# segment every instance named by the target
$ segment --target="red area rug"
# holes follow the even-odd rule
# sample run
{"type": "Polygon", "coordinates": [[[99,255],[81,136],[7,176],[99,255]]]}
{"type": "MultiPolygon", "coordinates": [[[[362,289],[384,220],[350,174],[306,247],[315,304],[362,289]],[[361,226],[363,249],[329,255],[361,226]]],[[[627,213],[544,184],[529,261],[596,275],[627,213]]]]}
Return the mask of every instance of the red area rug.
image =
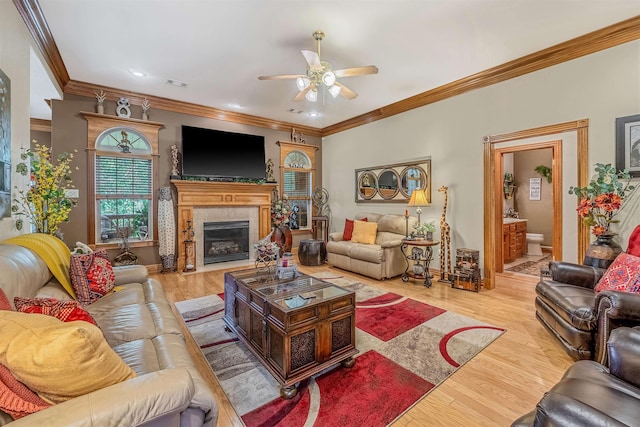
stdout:
{"type": "Polygon", "coordinates": [[[234,335],[226,331],[222,319],[225,303],[216,295],[175,303],[194,338],[201,348],[235,410],[247,427],[294,427],[298,426],[339,427],[354,426],[381,427],[390,423],[411,407],[455,371],[503,333],[503,329],[420,302],[333,275],[326,272],[319,277],[356,292],[356,346],[360,352],[357,356],[355,365],[350,369],[338,367],[324,372],[300,384],[298,393],[291,401],[279,398],[279,384],[234,335]]]}

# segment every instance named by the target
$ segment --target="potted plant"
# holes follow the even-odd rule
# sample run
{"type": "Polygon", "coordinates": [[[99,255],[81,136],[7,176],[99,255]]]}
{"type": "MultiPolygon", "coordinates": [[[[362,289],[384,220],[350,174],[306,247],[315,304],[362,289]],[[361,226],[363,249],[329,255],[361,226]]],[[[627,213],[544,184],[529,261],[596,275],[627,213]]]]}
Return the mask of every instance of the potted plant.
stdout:
{"type": "Polygon", "coordinates": [[[615,217],[624,205],[624,200],[635,190],[635,186],[630,185],[630,174],[628,170],[619,171],[610,164],[603,164],[597,163],[595,168],[596,176],[584,187],[570,187],[569,194],[575,194],[579,199],[577,211],[584,224],[590,227],[592,232],[596,237],[596,241],[589,247],[583,263],[596,267],[607,268],[622,250],[620,246],[612,240],[616,234],[611,229],[611,224],[620,222],[615,217]]]}
{"type": "Polygon", "coordinates": [[[418,238],[419,239],[433,240],[433,233],[435,230],[434,220],[430,222],[420,223],[414,226],[415,232],[418,238]]]}

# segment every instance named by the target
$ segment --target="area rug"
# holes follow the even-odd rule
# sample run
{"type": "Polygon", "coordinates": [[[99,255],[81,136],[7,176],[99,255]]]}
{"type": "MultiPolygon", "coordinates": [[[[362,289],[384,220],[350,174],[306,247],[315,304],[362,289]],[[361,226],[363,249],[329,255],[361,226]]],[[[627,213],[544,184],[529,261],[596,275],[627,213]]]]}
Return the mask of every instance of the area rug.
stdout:
{"type": "Polygon", "coordinates": [[[528,261],[521,264],[516,265],[512,267],[505,269],[505,271],[515,272],[525,274],[536,276],[540,276],[540,272],[542,267],[547,267],[549,263],[552,259],[552,255],[550,253],[544,257],[536,261],[528,261]]]}
{"type": "Polygon", "coordinates": [[[356,346],[359,351],[353,368],[334,367],[300,383],[298,394],[293,399],[287,400],[280,398],[278,383],[234,334],[225,330],[223,294],[213,295],[175,303],[194,339],[198,343],[233,407],[247,427],[285,426],[289,427],[386,426],[403,414],[459,368],[502,334],[506,330],[443,309],[338,276],[331,272],[323,272],[315,276],[356,292],[356,346]]]}

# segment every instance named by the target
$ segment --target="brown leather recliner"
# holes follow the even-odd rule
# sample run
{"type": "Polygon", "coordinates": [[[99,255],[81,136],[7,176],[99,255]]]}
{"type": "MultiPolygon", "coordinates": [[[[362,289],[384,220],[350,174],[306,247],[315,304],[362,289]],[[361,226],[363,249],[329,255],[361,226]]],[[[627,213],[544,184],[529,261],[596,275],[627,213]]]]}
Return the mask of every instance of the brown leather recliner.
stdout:
{"type": "Polygon", "coordinates": [[[561,380],[549,391],[545,394],[534,410],[515,421],[511,427],[574,426],[628,426],[637,425],[640,418],[640,328],[619,328],[613,331],[608,342],[608,367],[593,361],[582,360],[577,362],[568,369],[561,380]]]}
{"type": "MultiPolygon", "coordinates": [[[[574,360],[591,359],[601,363],[606,363],[606,343],[612,330],[622,326],[640,326],[640,294],[612,291],[595,292],[594,288],[604,273],[603,269],[563,262],[549,262],[551,280],[543,279],[536,286],[536,317],[560,342],[568,353],[574,360]]],[[[640,225],[631,234],[626,252],[639,256],[640,225]]]]}

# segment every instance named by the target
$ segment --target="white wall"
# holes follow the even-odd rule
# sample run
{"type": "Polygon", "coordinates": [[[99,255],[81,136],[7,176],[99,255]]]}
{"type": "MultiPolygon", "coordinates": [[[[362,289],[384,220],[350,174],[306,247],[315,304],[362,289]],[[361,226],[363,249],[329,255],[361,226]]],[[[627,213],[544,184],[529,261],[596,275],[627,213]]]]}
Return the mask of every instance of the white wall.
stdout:
{"type": "MultiPolygon", "coordinates": [[[[15,166],[20,160],[21,147],[28,147],[30,143],[30,113],[29,109],[30,97],[30,78],[29,74],[30,60],[30,50],[32,38],[12,1],[0,1],[0,68],[9,78],[11,82],[11,129],[12,151],[12,188],[16,186],[26,187],[26,179],[15,173],[15,166]]],[[[14,226],[15,222],[14,218],[5,218],[0,220],[0,241],[18,233],[14,226]]]]}
{"type": "MultiPolygon", "coordinates": [[[[510,132],[586,118],[590,119],[589,140],[589,163],[615,163],[615,118],[640,113],[640,41],[636,41],[468,93],[382,120],[326,137],[323,142],[323,185],[329,190],[332,215],[332,231],[342,230],[345,217],[352,217],[356,212],[367,211],[402,214],[407,207],[403,204],[355,204],[354,199],[354,169],[428,156],[432,157],[432,206],[423,209],[423,219],[428,220],[440,218],[443,199],[437,188],[444,184],[449,187],[448,221],[452,231],[452,249],[463,247],[483,250],[483,136],[510,132]]],[[[637,208],[622,213],[623,227],[620,231],[625,242],[632,226],[640,222],[637,208]]],[[[577,259],[575,242],[568,248],[565,241],[564,260],[577,259]]],[[[577,176],[563,176],[563,193],[577,183],[577,176]]],[[[563,205],[564,216],[575,216],[574,200],[563,205]]],[[[566,155],[563,161],[575,164],[576,159],[566,155]]],[[[563,235],[567,239],[576,239],[574,231],[563,235]]]]}

